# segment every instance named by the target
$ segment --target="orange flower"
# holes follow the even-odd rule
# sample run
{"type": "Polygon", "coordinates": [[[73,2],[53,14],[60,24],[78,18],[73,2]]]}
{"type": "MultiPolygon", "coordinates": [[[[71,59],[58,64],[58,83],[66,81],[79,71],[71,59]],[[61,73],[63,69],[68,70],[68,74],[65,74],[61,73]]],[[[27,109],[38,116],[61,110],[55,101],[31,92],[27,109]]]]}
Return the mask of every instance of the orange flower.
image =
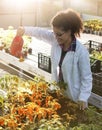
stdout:
{"type": "Polygon", "coordinates": [[[17,121],[18,124],[19,122],[20,124],[21,120],[19,115],[15,115],[15,117],[17,121]]]}
{"type": "Polygon", "coordinates": [[[31,115],[27,115],[28,119],[29,117],[30,122],[33,122],[33,116],[31,115]]]}
{"type": "Polygon", "coordinates": [[[46,99],[46,101],[50,101],[54,98],[51,96],[47,96],[46,99]]]}
{"type": "Polygon", "coordinates": [[[20,106],[17,110],[19,115],[25,115],[25,109],[21,107],[20,106]]]}
{"type": "Polygon", "coordinates": [[[42,116],[42,113],[38,113],[38,120],[41,120],[42,116]]]}
{"type": "Polygon", "coordinates": [[[48,114],[49,120],[51,118],[52,114],[54,114],[55,113],[53,109],[51,108],[47,108],[49,109],[46,109],[48,114]]]}
{"type": "Polygon", "coordinates": [[[2,117],[0,117],[0,126],[3,126],[5,122],[4,118],[2,117]]]}
{"type": "Polygon", "coordinates": [[[37,86],[36,87],[36,83],[35,83],[31,85],[30,88],[31,91],[35,91],[37,86]]]}
{"type": "Polygon", "coordinates": [[[41,99],[40,101],[39,99],[34,102],[37,103],[40,107],[42,103],[41,104],[41,99]]]}
{"type": "Polygon", "coordinates": [[[54,105],[54,109],[57,110],[61,108],[61,105],[59,103],[55,102],[54,105]]]}
{"type": "Polygon", "coordinates": [[[33,115],[34,111],[32,107],[26,107],[28,108],[24,111],[26,111],[26,115],[33,115]]]}
{"type": "Polygon", "coordinates": [[[17,126],[17,124],[14,119],[9,119],[7,123],[8,127],[13,128],[15,129],[17,126]]]}

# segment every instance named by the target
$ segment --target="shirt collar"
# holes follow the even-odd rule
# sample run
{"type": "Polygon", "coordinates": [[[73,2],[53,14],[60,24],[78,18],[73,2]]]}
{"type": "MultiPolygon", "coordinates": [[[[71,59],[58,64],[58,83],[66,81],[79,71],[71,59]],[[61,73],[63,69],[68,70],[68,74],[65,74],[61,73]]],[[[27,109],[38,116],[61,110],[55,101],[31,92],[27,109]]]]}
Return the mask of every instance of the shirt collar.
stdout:
{"type": "Polygon", "coordinates": [[[71,51],[74,51],[75,53],[76,47],[76,37],[73,41],[73,43],[71,45],[71,51]]]}
{"type": "MultiPolygon", "coordinates": [[[[71,45],[70,46],[67,51],[74,51],[75,53],[76,47],[76,38],[73,39],[75,40],[73,40],[71,45]]],[[[62,48],[63,50],[63,46],[59,46],[62,48]]]]}

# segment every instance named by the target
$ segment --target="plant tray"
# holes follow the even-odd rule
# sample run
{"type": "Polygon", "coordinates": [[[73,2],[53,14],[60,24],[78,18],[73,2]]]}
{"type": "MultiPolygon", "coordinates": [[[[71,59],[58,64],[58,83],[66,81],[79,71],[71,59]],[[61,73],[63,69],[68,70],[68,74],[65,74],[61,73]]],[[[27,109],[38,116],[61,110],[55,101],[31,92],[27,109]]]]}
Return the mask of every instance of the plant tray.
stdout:
{"type": "Polygon", "coordinates": [[[100,96],[92,92],[90,97],[88,101],[89,103],[101,109],[102,109],[102,96],[100,96]]]}
{"type": "Polygon", "coordinates": [[[93,73],[101,73],[102,71],[102,60],[100,60],[90,57],[91,70],[93,73]]]}
{"type": "Polygon", "coordinates": [[[93,87],[92,92],[99,95],[100,96],[102,96],[102,73],[95,73],[91,74],[93,75],[93,87]]]}
{"type": "Polygon", "coordinates": [[[93,86],[91,95],[89,99],[89,103],[97,107],[102,109],[102,73],[92,73],[93,79],[93,86]]]}
{"type": "Polygon", "coordinates": [[[84,44],[87,48],[87,50],[88,48],[90,55],[93,50],[99,51],[102,51],[102,43],[96,41],[90,40],[88,42],[84,44]]]}
{"type": "Polygon", "coordinates": [[[51,60],[50,56],[45,55],[47,54],[42,53],[38,53],[38,68],[39,68],[49,73],[51,73],[51,60]]]}

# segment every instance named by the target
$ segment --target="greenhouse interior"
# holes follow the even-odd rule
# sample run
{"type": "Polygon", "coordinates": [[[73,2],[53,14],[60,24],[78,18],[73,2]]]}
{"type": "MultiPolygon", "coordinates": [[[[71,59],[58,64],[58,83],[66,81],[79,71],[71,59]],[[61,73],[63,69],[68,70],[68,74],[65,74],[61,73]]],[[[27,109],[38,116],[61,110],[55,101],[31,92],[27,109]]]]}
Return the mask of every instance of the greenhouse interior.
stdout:
{"type": "Polygon", "coordinates": [[[0,0],[0,130],[102,130],[102,0],[16,0],[18,1],[10,0],[0,0]]]}

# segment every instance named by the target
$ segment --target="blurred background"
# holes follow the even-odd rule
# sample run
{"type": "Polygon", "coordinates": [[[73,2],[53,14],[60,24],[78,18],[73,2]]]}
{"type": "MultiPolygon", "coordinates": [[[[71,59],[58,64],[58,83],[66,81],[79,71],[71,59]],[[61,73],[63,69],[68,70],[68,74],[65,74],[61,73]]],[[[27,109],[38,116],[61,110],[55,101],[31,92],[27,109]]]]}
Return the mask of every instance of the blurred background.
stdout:
{"type": "Polygon", "coordinates": [[[0,0],[0,29],[1,27],[7,30],[8,26],[12,26],[15,28],[16,28],[20,25],[38,26],[49,27],[50,25],[50,21],[53,16],[60,10],[64,10],[68,8],[71,8],[76,10],[80,13],[83,18],[83,19],[87,19],[92,17],[92,18],[96,17],[100,19],[102,19],[102,0],[15,0],[0,0]]]}

